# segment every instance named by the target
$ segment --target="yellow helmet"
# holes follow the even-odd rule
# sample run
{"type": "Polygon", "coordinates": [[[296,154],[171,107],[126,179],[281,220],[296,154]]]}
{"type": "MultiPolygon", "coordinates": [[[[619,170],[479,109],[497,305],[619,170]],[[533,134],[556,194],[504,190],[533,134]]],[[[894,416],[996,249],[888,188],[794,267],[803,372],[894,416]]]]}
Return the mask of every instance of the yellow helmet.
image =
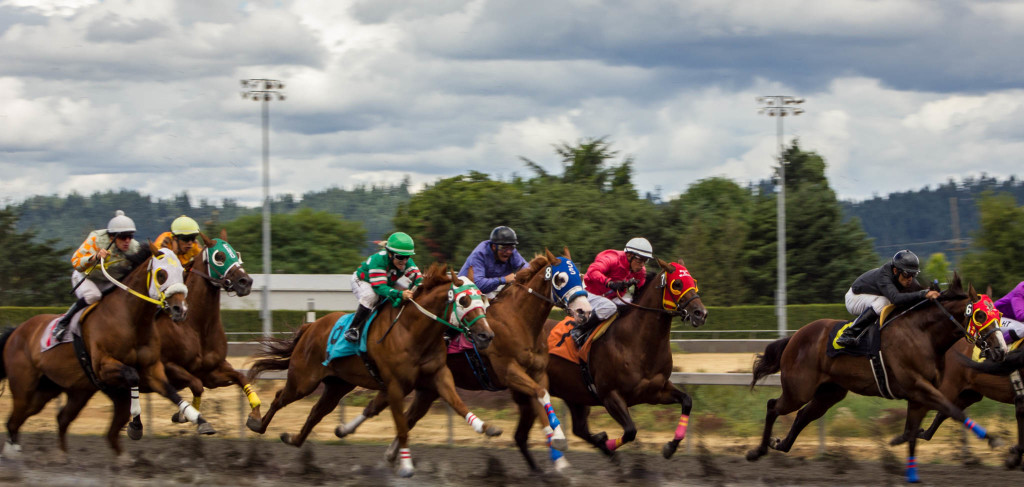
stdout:
{"type": "Polygon", "coordinates": [[[171,231],[174,236],[191,236],[198,235],[200,229],[196,221],[189,217],[182,215],[174,220],[171,225],[171,231]]]}

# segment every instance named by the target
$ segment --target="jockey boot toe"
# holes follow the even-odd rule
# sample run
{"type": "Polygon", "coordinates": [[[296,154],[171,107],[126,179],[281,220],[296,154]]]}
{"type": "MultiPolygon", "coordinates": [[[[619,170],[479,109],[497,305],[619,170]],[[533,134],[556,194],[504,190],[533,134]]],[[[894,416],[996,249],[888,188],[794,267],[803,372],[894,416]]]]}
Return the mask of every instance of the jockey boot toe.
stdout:
{"type": "Polygon", "coordinates": [[[360,339],[360,332],[358,329],[350,327],[345,333],[344,336],[345,340],[351,343],[358,343],[360,339]]]}
{"type": "Polygon", "coordinates": [[[846,347],[856,346],[859,342],[858,337],[849,335],[848,334],[842,336],[835,341],[839,346],[846,347]]]}

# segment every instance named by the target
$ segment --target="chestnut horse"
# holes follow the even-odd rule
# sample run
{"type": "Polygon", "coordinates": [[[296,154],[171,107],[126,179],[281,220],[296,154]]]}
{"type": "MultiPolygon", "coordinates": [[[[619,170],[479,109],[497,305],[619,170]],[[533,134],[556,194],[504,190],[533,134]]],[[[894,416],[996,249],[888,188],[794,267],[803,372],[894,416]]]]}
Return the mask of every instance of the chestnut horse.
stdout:
{"type": "Polygon", "coordinates": [[[249,419],[246,424],[253,431],[263,434],[279,409],[314,392],[321,383],[325,388],[297,436],[283,432],[281,440],[294,446],[301,446],[315,425],[336,407],[342,397],[356,387],[386,391],[394,420],[401,451],[399,476],[410,477],[414,471],[408,446],[408,426],[402,410],[403,398],[412,390],[433,389],[478,432],[493,436],[502,433],[499,427],[489,425],[470,412],[456,392],[451,373],[445,364],[447,354],[439,322],[464,332],[482,349],[487,348],[494,336],[484,315],[485,307],[483,296],[474,284],[436,263],[426,271],[422,284],[415,290],[411,301],[415,308],[381,305],[377,316],[366,335],[367,354],[378,370],[376,378],[357,355],[335,358],[325,366],[329,338],[336,323],[344,313],[336,312],[301,326],[291,339],[263,338],[264,349],[255,355],[262,358],[254,363],[249,372],[250,379],[256,378],[263,371],[288,370],[286,382],[261,420],[249,419]]]}
{"type": "MultiPolygon", "coordinates": [[[[577,319],[585,321],[591,311],[580,273],[570,259],[569,250],[565,248],[561,257],[556,257],[549,251],[536,257],[516,273],[514,284],[506,287],[492,302],[487,312],[489,322],[495,334],[492,344],[482,353],[480,364],[487,372],[487,377],[477,377],[468,359],[462,352],[449,354],[447,364],[453,375],[457,387],[468,390],[490,390],[511,389],[513,399],[519,410],[519,419],[515,435],[515,442],[532,471],[539,471],[527,445],[530,428],[537,418],[542,418],[544,431],[554,449],[565,450],[567,446],[564,433],[551,405],[546,370],[548,360],[547,341],[542,329],[552,309],[556,304],[577,319]]],[[[375,399],[353,420],[336,428],[335,433],[340,439],[352,433],[365,419],[375,416],[388,404],[386,395],[379,392],[375,399]]],[[[410,429],[427,413],[437,394],[434,390],[421,389],[416,391],[415,399],[405,414],[410,429]]],[[[555,468],[560,470],[568,466],[562,455],[555,453],[555,468]]],[[[388,461],[394,461],[397,450],[397,439],[388,450],[388,461]]],[[[473,278],[472,268],[468,277],[473,278]]]]}
{"type": "Polygon", "coordinates": [[[0,337],[4,376],[8,379],[13,399],[13,409],[8,421],[8,439],[4,446],[5,455],[20,452],[18,441],[20,427],[28,417],[38,413],[47,402],[62,392],[67,393],[67,405],[57,414],[61,451],[66,454],[67,448],[65,434],[70,423],[99,387],[110,396],[114,405],[114,416],[107,440],[121,461],[126,460],[119,443],[118,432],[132,419],[129,429],[141,427],[138,391],[141,383],[171,400],[193,422],[202,427],[208,424],[187,401],[182,400],[168,380],[160,356],[160,338],[155,328],[154,315],[159,311],[166,311],[175,322],[185,320],[187,310],[186,288],[182,281],[182,266],[171,250],[150,247],[153,255],[131,272],[114,291],[94,305],[84,317],[80,338],[90,358],[90,369],[85,373],[72,344],[64,343],[42,353],[40,344],[48,325],[59,315],[36,315],[0,337]]]}
{"type": "MultiPolygon", "coordinates": [[[[908,482],[918,482],[915,454],[916,434],[927,411],[934,409],[963,423],[980,438],[988,438],[991,446],[999,444],[997,439],[971,420],[936,388],[941,376],[942,362],[947,351],[963,336],[985,349],[996,362],[1005,357],[1005,345],[997,326],[965,324],[971,317],[964,313],[981,300],[972,285],[965,293],[959,276],[955,274],[949,288],[930,303],[924,300],[887,322],[881,331],[882,351],[889,387],[894,397],[909,401],[905,429],[909,452],[906,473],[908,482]]],[[[747,460],[754,461],[766,454],[769,448],[788,453],[801,430],[845,397],[849,391],[868,396],[882,396],[867,357],[840,355],[834,358],[827,355],[830,330],[844,320],[820,319],[805,325],[790,337],[779,339],[767,346],[764,354],[759,354],[754,366],[752,389],[762,377],[781,371],[782,393],[780,398],[768,400],[765,426],[761,444],[747,453],[747,460]],[[781,440],[770,437],[776,417],[799,411],[786,438],[781,440]]]]}
{"type": "MultiPolygon", "coordinates": [[[[682,263],[670,263],[657,259],[661,273],[649,273],[644,286],[637,290],[632,306],[620,307],[620,313],[601,337],[592,340],[587,364],[597,393],[592,392],[585,380],[580,365],[552,353],[547,368],[551,393],[565,401],[571,414],[573,433],[610,456],[623,444],[634,440],[637,430],[629,412],[629,407],[636,404],[679,404],[682,410],[674,438],[664,445],[662,452],[665,458],[672,457],[684,435],[693,399],[671,382],[672,356],[669,337],[672,319],[677,315],[690,320],[693,327],[698,327],[706,321],[707,311],[700,299],[696,283],[682,263]],[[591,406],[603,406],[624,429],[623,437],[610,441],[605,433],[591,434],[588,418],[591,406]]],[[[548,320],[544,334],[549,335],[557,322],[548,320]]]]}

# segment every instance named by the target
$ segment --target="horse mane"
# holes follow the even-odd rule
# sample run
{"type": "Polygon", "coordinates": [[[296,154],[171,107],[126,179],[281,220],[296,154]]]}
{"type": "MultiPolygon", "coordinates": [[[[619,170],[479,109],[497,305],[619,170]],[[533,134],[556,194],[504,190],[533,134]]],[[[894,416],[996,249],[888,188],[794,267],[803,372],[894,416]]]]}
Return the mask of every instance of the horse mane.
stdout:
{"type": "Polygon", "coordinates": [[[954,271],[954,275],[950,282],[949,287],[944,291],[940,293],[939,300],[956,300],[969,298],[968,297],[967,291],[964,290],[961,278],[958,273],[954,271]]]}
{"type": "Polygon", "coordinates": [[[531,261],[525,266],[515,273],[515,282],[524,283],[534,276],[535,274],[548,265],[548,259],[546,255],[537,253],[531,261]]]}
{"type": "Polygon", "coordinates": [[[448,271],[448,267],[446,264],[434,263],[423,274],[423,281],[414,293],[414,297],[418,297],[424,292],[437,286],[449,283],[453,280],[448,271]]]}

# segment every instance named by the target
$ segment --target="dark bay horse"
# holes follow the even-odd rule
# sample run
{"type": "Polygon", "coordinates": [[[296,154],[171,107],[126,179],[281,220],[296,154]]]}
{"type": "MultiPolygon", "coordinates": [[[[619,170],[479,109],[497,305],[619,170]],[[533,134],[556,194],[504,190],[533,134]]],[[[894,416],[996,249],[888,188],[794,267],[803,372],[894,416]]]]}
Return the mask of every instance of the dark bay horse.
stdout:
{"type": "MultiPolygon", "coordinates": [[[[942,394],[959,408],[964,409],[986,398],[1008,404],[1014,404],[1018,433],[1018,443],[1011,448],[1005,461],[1006,468],[1014,468],[1021,465],[1021,456],[1024,451],[1024,383],[1020,395],[1016,392],[1011,379],[1000,375],[995,375],[976,370],[965,364],[962,357],[971,357],[976,347],[965,339],[958,342],[946,352],[941,381],[938,388],[942,394]]],[[[926,441],[931,439],[940,426],[948,417],[939,411],[927,430],[918,432],[917,437],[926,441]]],[[[905,433],[891,440],[892,445],[902,444],[909,439],[905,433]]],[[[1010,364],[1012,357],[1008,355],[1005,361],[995,365],[1010,364]]],[[[1006,373],[1019,372],[1023,365],[1011,369],[1006,373]]]]}
{"type": "Polygon", "coordinates": [[[386,391],[395,424],[401,456],[399,476],[410,477],[414,471],[408,446],[408,426],[402,410],[403,398],[414,389],[433,389],[478,432],[493,436],[501,433],[501,429],[486,423],[470,412],[456,392],[451,373],[446,365],[446,348],[442,336],[442,324],[456,328],[465,333],[482,349],[486,349],[494,336],[484,315],[486,305],[478,288],[439,264],[434,264],[426,272],[423,282],[414,292],[411,304],[396,308],[383,304],[366,336],[367,353],[379,372],[379,380],[372,375],[358,356],[338,357],[325,366],[328,340],[334,326],[343,313],[331,313],[313,322],[302,325],[291,339],[264,338],[264,349],[255,355],[260,358],[250,368],[250,379],[256,378],[262,371],[287,370],[287,382],[277,394],[265,416],[260,421],[248,420],[247,427],[262,435],[279,409],[314,392],[321,383],[325,388],[298,435],[281,434],[282,441],[300,447],[314,426],[337,406],[342,397],[356,387],[386,391]]]}
{"type": "Polygon", "coordinates": [[[49,323],[59,315],[37,315],[0,336],[0,350],[3,356],[3,374],[8,380],[13,399],[13,410],[7,424],[9,436],[4,448],[5,454],[19,452],[18,432],[25,420],[40,411],[47,402],[62,392],[67,393],[67,403],[57,416],[61,451],[67,451],[65,435],[70,423],[99,387],[110,396],[114,404],[114,416],[107,440],[121,461],[125,460],[119,443],[118,432],[132,419],[131,426],[141,429],[141,409],[138,399],[139,387],[142,383],[174,402],[189,420],[200,426],[207,423],[188,402],[181,399],[168,381],[160,356],[160,338],[155,328],[154,317],[158,310],[165,311],[176,321],[185,320],[187,310],[186,288],[182,281],[182,266],[173,252],[150,247],[153,256],[131,272],[120,286],[93,306],[81,325],[81,337],[90,358],[91,369],[85,374],[72,344],[62,344],[41,353],[41,341],[49,323]]]}
{"type": "MultiPolygon", "coordinates": [[[[251,292],[252,279],[243,268],[240,254],[227,242],[226,233],[222,231],[220,239],[211,239],[201,233],[205,247],[192,263],[185,280],[189,293],[188,301],[190,310],[187,320],[179,324],[167,319],[158,319],[158,326],[161,336],[161,356],[169,380],[176,389],[189,388],[193,395],[192,405],[199,410],[204,388],[214,388],[237,384],[246,396],[251,408],[250,417],[256,420],[260,418],[259,408],[261,403],[245,376],[234,369],[227,361],[227,338],[221,321],[220,310],[221,290],[241,296],[246,296],[251,292]]],[[[172,421],[183,423],[189,421],[179,411],[174,414],[172,421]]]]}
{"type": "MultiPolygon", "coordinates": [[[[632,306],[620,307],[620,314],[602,336],[592,342],[588,363],[597,394],[591,392],[583,378],[580,365],[552,354],[547,369],[551,394],[565,400],[571,414],[573,433],[610,456],[623,444],[634,441],[637,431],[628,408],[636,404],[680,404],[681,413],[674,437],[662,448],[664,458],[672,457],[684,435],[692,405],[691,397],[671,383],[672,359],[669,337],[672,319],[677,315],[690,320],[694,328],[703,325],[708,313],[700,299],[696,283],[682,263],[670,263],[657,259],[661,272],[649,273],[643,288],[637,290],[632,306]],[[588,417],[591,406],[603,406],[624,429],[623,437],[610,441],[606,433],[592,434],[589,428],[588,417]]],[[[550,333],[556,322],[550,320],[545,328],[545,336],[550,333]]]]}
{"type": "MultiPolygon", "coordinates": [[[[546,370],[548,359],[547,339],[542,330],[552,308],[557,304],[578,320],[586,320],[592,310],[583,287],[582,277],[565,248],[561,257],[556,257],[549,251],[537,256],[516,274],[514,285],[507,286],[491,303],[487,311],[488,321],[494,333],[494,340],[482,354],[481,363],[488,373],[485,384],[474,374],[472,365],[463,353],[448,354],[447,364],[454,377],[456,386],[465,390],[510,389],[520,413],[514,440],[532,471],[539,470],[528,448],[529,431],[537,418],[541,418],[545,433],[556,450],[566,450],[565,435],[551,405],[546,370]]],[[[437,394],[433,389],[419,389],[406,414],[410,429],[427,413],[437,394]]],[[[350,423],[336,427],[335,434],[342,438],[352,433],[364,420],[377,414],[387,405],[387,396],[381,393],[350,423]]],[[[555,466],[559,471],[568,465],[563,456],[556,454],[555,466]]],[[[397,439],[388,450],[388,459],[393,462],[397,451],[397,439]]]]}
{"type": "MultiPolygon", "coordinates": [[[[976,327],[965,314],[980,298],[972,286],[965,292],[958,274],[954,276],[949,288],[934,302],[924,301],[888,322],[881,332],[882,352],[890,390],[895,398],[908,400],[905,434],[908,438],[907,478],[909,482],[918,482],[915,454],[916,434],[927,411],[934,409],[965,424],[980,438],[988,438],[991,446],[999,444],[997,439],[967,417],[961,409],[951,402],[937,388],[946,351],[963,336],[988,350],[989,356],[998,361],[1004,357],[1005,347],[997,326],[976,327]]],[[[747,460],[754,461],[766,454],[769,448],[788,453],[801,430],[845,397],[849,391],[868,396],[882,396],[871,369],[868,358],[842,355],[833,358],[827,356],[830,329],[845,320],[821,319],[805,325],[793,335],[770,343],[755,362],[751,388],[763,377],[781,371],[782,393],[780,398],[768,400],[765,426],[761,444],[747,453],[747,460]],[[786,438],[781,440],[770,437],[776,417],[799,411],[786,438]]]]}

